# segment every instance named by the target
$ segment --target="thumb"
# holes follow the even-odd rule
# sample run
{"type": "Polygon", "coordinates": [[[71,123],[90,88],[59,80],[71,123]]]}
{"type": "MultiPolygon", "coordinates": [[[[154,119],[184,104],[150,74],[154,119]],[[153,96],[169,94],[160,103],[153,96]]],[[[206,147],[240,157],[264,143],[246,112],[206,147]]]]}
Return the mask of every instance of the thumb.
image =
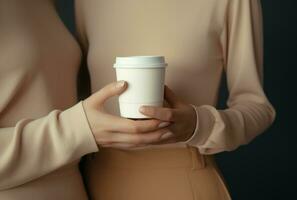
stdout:
{"type": "Polygon", "coordinates": [[[102,105],[106,101],[110,98],[114,96],[119,95],[125,91],[127,87],[127,83],[124,81],[117,81],[119,82],[114,82],[107,85],[98,91],[91,95],[91,97],[89,100],[92,105],[97,107],[102,105]]]}

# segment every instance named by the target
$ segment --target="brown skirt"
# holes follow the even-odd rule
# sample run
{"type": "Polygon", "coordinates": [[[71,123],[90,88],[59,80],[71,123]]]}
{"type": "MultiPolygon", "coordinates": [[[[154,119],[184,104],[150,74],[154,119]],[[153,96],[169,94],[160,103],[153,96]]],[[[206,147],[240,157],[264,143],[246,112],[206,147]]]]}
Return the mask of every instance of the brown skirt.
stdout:
{"type": "Polygon", "coordinates": [[[98,200],[192,200],[227,200],[232,199],[212,157],[210,156],[201,155],[196,148],[189,146],[185,148],[159,148],[135,150],[121,150],[109,148],[103,148],[97,153],[88,156],[84,162],[83,173],[85,179],[87,190],[91,199],[98,200]]]}

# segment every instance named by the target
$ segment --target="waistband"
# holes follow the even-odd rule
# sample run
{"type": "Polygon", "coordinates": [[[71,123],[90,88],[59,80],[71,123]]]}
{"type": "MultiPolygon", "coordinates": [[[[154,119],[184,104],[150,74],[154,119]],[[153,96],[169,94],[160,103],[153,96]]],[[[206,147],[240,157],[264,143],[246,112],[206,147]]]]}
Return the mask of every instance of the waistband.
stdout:
{"type": "Polygon", "coordinates": [[[88,160],[100,168],[114,168],[137,169],[143,169],[166,168],[166,169],[173,168],[180,168],[201,169],[205,167],[207,163],[211,164],[211,160],[210,156],[202,155],[199,152],[197,148],[189,146],[185,147],[158,148],[147,149],[133,150],[123,150],[111,148],[101,148],[100,151],[94,154],[88,158],[88,160]]]}

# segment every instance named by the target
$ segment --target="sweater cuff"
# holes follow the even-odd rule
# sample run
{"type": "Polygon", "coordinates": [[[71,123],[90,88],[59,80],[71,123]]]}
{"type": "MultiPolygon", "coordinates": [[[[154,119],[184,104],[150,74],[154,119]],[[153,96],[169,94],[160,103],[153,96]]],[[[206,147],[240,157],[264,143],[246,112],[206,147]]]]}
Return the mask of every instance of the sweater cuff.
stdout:
{"type": "Polygon", "coordinates": [[[191,137],[185,141],[184,142],[184,143],[189,144],[191,140],[192,141],[195,137],[197,137],[199,125],[198,113],[195,105],[191,104],[189,105],[192,106],[195,111],[196,115],[196,125],[193,133],[191,137]]]}
{"type": "Polygon", "coordinates": [[[200,106],[190,105],[195,109],[197,118],[196,127],[194,132],[191,138],[190,138],[185,142],[189,145],[194,146],[199,148],[199,146],[203,145],[210,135],[210,134],[215,123],[215,119],[211,112],[208,108],[208,105],[204,105],[200,106]]]}
{"type": "Polygon", "coordinates": [[[96,142],[85,113],[82,101],[81,101],[76,104],[63,112],[62,111],[62,115],[66,115],[64,119],[70,120],[67,122],[71,128],[71,130],[73,138],[72,138],[74,142],[76,147],[75,152],[79,154],[83,155],[94,152],[97,152],[99,149],[96,142]]]}

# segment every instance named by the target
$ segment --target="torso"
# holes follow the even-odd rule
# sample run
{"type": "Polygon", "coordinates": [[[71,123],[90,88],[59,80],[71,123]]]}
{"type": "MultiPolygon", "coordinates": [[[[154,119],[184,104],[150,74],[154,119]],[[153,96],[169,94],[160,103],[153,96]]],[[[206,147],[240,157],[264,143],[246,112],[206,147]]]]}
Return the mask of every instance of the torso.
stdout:
{"type": "MultiPolygon", "coordinates": [[[[77,98],[76,93],[76,77],[81,58],[81,51],[78,44],[67,30],[59,18],[52,0],[0,0],[0,89],[1,93],[0,100],[0,127],[9,127],[14,126],[20,120],[26,118],[38,118],[46,115],[54,109],[65,109],[75,104],[77,98]]],[[[78,161],[75,162],[56,171],[32,181],[12,189],[0,191],[0,199],[74,199],[80,200],[87,199],[79,170],[77,165],[78,161]]]]}
{"type": "MultiPolygon", "coordinates": [[[[99,1],[91,0],[83,3],[85,16],[83,16],[89,43],[88,62],[91,78],[93,93],[108,83],[116,80],[114,69],[112,67],[116,56],[147,55],[164,55],[169,65],[166,72],[166,83],[170,88],[187,102],[197,105],[204,104],[216,105],[217,101],[217,95],[221,76],[223,69],[223,57],[220,44],[220,34],[223,27],[224,15],[224,9],[221,8],[226,5],[226,1],[210,0],[195,0],[181,1],[177,0],[145,1],[134,0],[118,1],[114,0],[106,1],[99,1]]],[[[119,114],[117,99],[113,99],[108,104],[108,110],[115,114],[119,114]]]]}
{"type": "Polygon", "coordinates": [[[13,125],[19,120],[27,117],[36,118],[44,115],[53,109],[64,109],[72,105],[76,100],[76,76],[80,61],[81,52],[79,46],[60,20],[56,11],[52,0],[30,0],[26,1],[16,0],[0,1],[0,44],[0,72],[1,90],[8,94],[0,97],[0,111],[1,117],[0,122],[0,126],[8,126],[13,125]],[[37,102],[32,107],[32,102],[37,102]]]}
{"type": "MultiPolygon", "coordinates": [[[[88,64],[91,80],[92,92],[97,91],[105,85],[116,80],[115,71],[112,67],[117,56],[152,55],[164,55],[169,66],[166,70],[166,78],[165,83],[181,98],[187,102],[198,106],[206,104],[213,105],[217,104],[218,91],[224,64],[222,49],[220,42],[220,35],[223,28],[226,0],[153,0],[149,1],[135,0],[118,1],[114,0],[105,1],[101,0],[80,1],[76,4],[81,7],[81,15],[77,17],[83,22],[81,28],[85,27],[84,35],[88,42],[88,64]]],[[[89,156],[89,162],[86,162],[86,179],[87,187],[92,195],[100,198],[98,187],[106,186],[105,180],[96,178],[98,174],[102,173],[111,180],[108,173],[117,176],[118,168],[107,168],[108,172],[101,168],[101,156],[107,159],[115,154],[99,152],[93,157],[89,156]]],[[[117,97],[107,102],[107,110],[113,114],[119,115],[117,97]]],[[[163,145],[147,145],[144,149],[157,148],[168,148],[177,147],[184,148],[188,145],[181,143],[174,143],[163,145]]],[[[137,160],[138,148],[135,148],[135,155],[129,151],[128,155],[136,162],[141,162],[141,159],[151,159],[147,157],[137,160]]],[[[128,187],[130,182],[118,176],[128,187]]],[[[110,194],[108,187],[101,195],[110,194]]],[[[113,185],[117,181],[110,181],[113,185]]],[[[136,188],[130,188],[132,192],[136,188]]],[[[170,178],[176,177],[173,174],[170,178]]]]}

